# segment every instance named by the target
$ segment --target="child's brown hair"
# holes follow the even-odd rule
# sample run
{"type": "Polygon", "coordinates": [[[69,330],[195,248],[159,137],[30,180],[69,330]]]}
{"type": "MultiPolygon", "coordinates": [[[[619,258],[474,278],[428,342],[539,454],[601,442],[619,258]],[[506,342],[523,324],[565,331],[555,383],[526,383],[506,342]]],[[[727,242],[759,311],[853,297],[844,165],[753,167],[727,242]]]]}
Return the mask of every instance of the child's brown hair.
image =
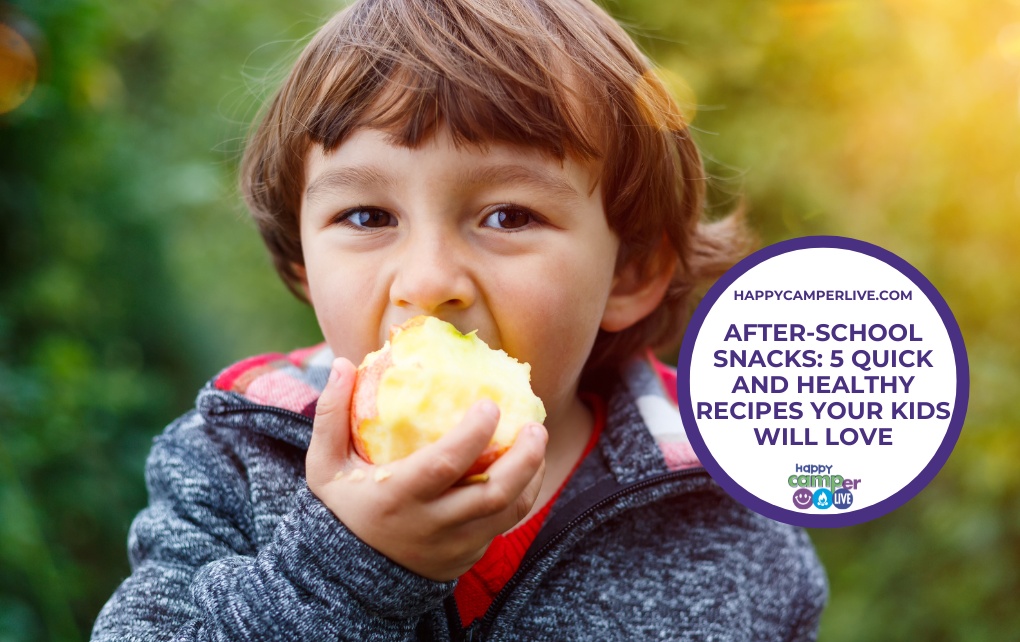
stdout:
{"type": "Polygon", "coordinates": [[[673,280],[660,306],[631,328],[615,333],[600,331],[586,369],[615,364],[646,347],[661,347],[677,340],[687,318],[690,293],[700,280],[719,276],[747,247],[735,217],[710,225],[701,222],[706,179],[699,154],[676,104],[648,61],[624,30],[591,0],[359,0],[329,21],[307,46],[250,137],[242,164],[242,190],[281,276],[297,297],[304,299],[296,266],[303,265],[299,220],[306,154],[314,143],[333,151],[359,126],[386,130],[396,143],[415,148],[444,125],[458,144],[481,144],[494,141],[540,148],[563,160],[568,154],[597,168],[608,224],[621,240],[617,270],[632,262],[642,273],[650,267],[664,238],[678,259],[673,280]]]}

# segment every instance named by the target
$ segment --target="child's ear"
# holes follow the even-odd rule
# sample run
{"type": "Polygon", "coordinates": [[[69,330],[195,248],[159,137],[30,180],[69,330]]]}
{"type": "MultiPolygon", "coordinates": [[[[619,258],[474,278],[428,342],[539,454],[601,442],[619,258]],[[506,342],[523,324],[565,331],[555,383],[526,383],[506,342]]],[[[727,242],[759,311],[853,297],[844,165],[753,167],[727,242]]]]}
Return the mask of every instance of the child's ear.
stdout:
{"type": "Polygon", "coordinates": [[[651,257],[644,271],[632,262],[623,267],[614,277],[600,326],[604,331],[617,332],[626,329],[652,313],[662,300],[673,277],[676,266],[677,257],[669,241],[664,237],[655,255],[651,257]]]}

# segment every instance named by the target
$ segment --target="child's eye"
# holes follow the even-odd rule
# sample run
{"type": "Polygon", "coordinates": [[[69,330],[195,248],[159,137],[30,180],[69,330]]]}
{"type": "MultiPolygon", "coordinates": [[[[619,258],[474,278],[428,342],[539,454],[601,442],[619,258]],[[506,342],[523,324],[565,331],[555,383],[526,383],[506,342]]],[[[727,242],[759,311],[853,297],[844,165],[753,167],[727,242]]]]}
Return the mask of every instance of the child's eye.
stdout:
{"type": "Polygon", "coordinates": [[[336,218],[336,222],[345,224],[351,227],[362,229],[370,229],[388,227],[397,225],[396,217],[385,211],[372,208],[357,208],[346,211],[336,218]]]}
{"type": "Polygon", "coordinates": [[[483,221],[481,226],[507,230],[513,230],[522,228],[533,222],[535,218],[531,213],[526,210],[514,207],[503,206],[490,214],[483,221]]]}

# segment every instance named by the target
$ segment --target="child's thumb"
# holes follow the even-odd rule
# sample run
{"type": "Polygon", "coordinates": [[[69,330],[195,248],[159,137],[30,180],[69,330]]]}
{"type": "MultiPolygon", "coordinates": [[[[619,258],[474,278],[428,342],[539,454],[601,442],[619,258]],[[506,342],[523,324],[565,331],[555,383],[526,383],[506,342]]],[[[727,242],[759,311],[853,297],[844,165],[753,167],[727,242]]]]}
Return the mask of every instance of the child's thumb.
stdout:
{"type": "Polygon", "coordinates": [[[339,468],[347,458],[350,435],[349,416],[352,393],[356,374],[356,369],[350,361],[341,357],[334,360],[328,381],[316,405],[316,410],[306,466],[309,479],[314,475],[327,474],[334,468],[339,468]]]}

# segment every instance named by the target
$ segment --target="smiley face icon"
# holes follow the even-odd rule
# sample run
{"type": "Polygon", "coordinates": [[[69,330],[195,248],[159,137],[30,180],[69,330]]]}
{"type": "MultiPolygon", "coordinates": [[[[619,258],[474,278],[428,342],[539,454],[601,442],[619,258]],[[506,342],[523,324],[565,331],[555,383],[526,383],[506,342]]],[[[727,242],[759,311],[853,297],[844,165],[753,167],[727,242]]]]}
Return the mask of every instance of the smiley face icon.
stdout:
{"type": "Polygon", "coordinates": [[[813,496],[810,490],[800,488],[793,494],[793,502],[795,507],[802,510],[809,508],[813,503],[813,496]]]}

